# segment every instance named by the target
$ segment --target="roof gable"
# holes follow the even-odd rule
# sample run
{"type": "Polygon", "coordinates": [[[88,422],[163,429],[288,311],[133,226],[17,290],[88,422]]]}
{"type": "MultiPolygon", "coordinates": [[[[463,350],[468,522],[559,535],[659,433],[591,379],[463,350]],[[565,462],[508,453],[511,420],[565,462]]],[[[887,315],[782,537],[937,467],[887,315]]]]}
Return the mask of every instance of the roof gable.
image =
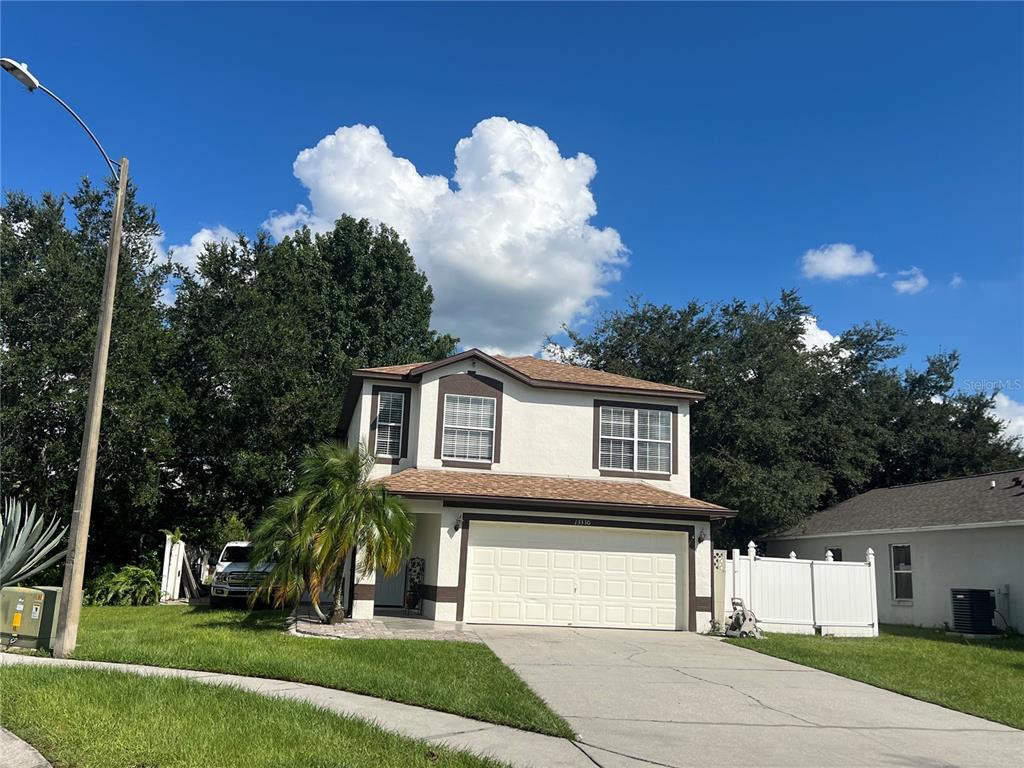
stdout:
{"type": "Polygon", "coordinates": [[[698,391],[634,378],[592,369],[543,360],[530,356],[508,357],[500,355],[490,355],[475,348],[438,361],[358,369],[353,372],[353,376],[392,378],[417,381],[424,373],[468,359],[476,359],[531,386],[588,390],[602,392],[639,393],[657,396],[694,400],[704,399],[704,394],[698,391]]]}

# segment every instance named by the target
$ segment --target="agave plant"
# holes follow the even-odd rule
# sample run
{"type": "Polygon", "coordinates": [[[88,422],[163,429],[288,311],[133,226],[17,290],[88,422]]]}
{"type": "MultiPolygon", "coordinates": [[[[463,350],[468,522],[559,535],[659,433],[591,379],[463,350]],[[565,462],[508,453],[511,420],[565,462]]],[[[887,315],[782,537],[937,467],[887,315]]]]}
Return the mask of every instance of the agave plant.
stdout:
{"type": "Polygon", "coordinates": [[[11,585],[28,578],[56,563],[65,556],[67,549],[54,553],[68,527],[61,527],[56,515],[47,521],[45,516],[38,514],[34,504],[29,510],[20,500],[9,498],[4,501],[0,523],[0,587],[11,585]]]}

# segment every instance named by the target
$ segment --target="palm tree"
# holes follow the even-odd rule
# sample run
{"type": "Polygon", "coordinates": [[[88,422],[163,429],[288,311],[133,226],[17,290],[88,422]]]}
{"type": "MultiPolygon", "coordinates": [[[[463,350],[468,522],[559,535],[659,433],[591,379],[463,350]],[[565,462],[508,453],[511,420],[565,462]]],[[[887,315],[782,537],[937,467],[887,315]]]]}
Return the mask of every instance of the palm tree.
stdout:
{"type": "Polygon", "coordinates": [[[276,605],[297,602],[303,591],[309,590],[314,609],[321,621],[335,623],[344,619],[342,600],[342,574],[347,554],[355,548],[359,555],[356,565],[363,576],[381,569],[387,576],[396,573],[411,550],[413,523],[403,499],[389,494],[383,486],[367,482],[375,460],[363,445],[350,449],[336,442],[327,442],[310,449],[302,459],[296,492],[277,500],[258,525],[253,537],[256,560],[276,563],[260,587],[260,594],[271,598],[276,605]],[[334,583],[333,607],[329,619],[320,611],[319,598],[325,588],[334,583]]]}

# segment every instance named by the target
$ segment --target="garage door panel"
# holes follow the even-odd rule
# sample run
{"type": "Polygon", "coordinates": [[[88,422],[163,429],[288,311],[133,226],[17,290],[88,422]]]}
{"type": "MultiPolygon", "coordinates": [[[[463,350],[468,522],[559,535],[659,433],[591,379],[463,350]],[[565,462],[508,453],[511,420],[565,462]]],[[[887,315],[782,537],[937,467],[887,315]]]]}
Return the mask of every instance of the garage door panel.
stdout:
{"type": "Polygon", "coordinates": [[[544,623],[548,618],[548,607],[546,603],[532,602],[525,603],[524,618],[529,622],[544,623]]]}
{"type": "Polygon", "coordinates": [[[627,593],[627,582],[623,579],[607,579],[604,583],[604,596],[607,598],[625,598],[627,593]]]}
{"type": "Polygon", "coordinates": [[[525,594],[529,597],[545,597],[549,596],[549,580],[542,576],[531,576],[526,578],[525,594]]]}
{"type": "Polygon", "coordinates": [[[536,550],[528,550],[526,554],[526,566],[529,568],[538,568],[546,570],[549,567],[550,553],[546,551],[536,550]]]}
{"type": "Polygon", "coordinates": [[[629,559],[629,571],[635,574],[648,574],[653,573],[653,559],[648,556],[631,556],[629,559]]]}
{"type": "Polygon", "coordinates": [[[470,559],[472,565],[487,566],[493,565],[496,555],[496,551],[490,547],[475,547],[472,551],[470,559]]]}
{"type": "Polygon", "coordinates": [[[609,605],[605,607],[604,616],[604,623],[608,625],[622,625],[626,624],[627,618],[627,613],[625,605],[609,605]]]}
{"type": "Polygon", "coordinates": [[[585,571],[598,571],[602,570],[602,555],[599,553],[579,553],[578,570],[585,571]]]}
{"type": "Polygon", "coordinates": [[[495,591],[495,575],[488,573],[475,573],[468,579],[470,591],[475,592],[489,593],[495,591]]]}
{"type": "Polygon", "coordinates": [[[521,566],[523,558],[523,552],[519,550],[501,548],[498,552],[498,562],[501,567],[517,567],[521,566]]]}
{"type": "Polygon", "coordinates": [[[587,626],[603,626],[675,629],[684,615],[679,597],[685,586],[676,582],[677,573],[686,573],[678,567],[685,557],[684,537],[681,533],[609,528],[479,521],[470,528],[466,602],[466,621],[587,626]]]}
{"type": "Polygon", "coordinates": [[[503,595],[518,596],[523,592],[523,580],[520,576],[514,575],[500,575],[499,580],[498,593],[503,595]]]}
{"type": "Polygon", "coordinates": [[[552,553],[553,565],[555,569],[573,570],[575,566],[573,555],[571,552],[559,551],[552,553]]]}
{"type": "Polygon", "coordinates": [[[623,555],[608,554],[605,558],[605,568],[606,572],[619,573],[625,573],[626,571],[627,558],[623,555]]]}
{"type": "Polygon", "coordinates": [[[574,605],[571,603],[552,603],[551,619],[556,623],[569,624],[573,621],[574,611],[574,605]]]}

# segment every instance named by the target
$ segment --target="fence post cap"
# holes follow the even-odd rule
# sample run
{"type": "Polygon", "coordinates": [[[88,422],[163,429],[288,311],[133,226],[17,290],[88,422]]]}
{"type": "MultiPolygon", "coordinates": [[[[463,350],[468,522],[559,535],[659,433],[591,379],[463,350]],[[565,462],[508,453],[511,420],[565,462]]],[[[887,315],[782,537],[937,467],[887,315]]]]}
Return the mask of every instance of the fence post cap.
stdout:
{"type": "Polygon", "coordinates": [[[792,559],[796,559],[796,555],[795,551],[791,551],[789,554],[789,558],[792,559]]]}
{"type": "Polygon", "coordinates": [[[826,551],[825,561],[829,562],[833,562],[834,560],[834,556],[831,550],[832,549],[830,549],[826,551]]]}
{"type": "Polygon", "coordinates": [[[749,541],[747,547],[749,549],[756,549],[756,545],[754,541],[749,541]]]}
{"type": "Polygon", "coordinates": [[[873,558],[875,554],[873,548],[869,547],[866,552],[866,554],[869,558],[873,558]]]}

